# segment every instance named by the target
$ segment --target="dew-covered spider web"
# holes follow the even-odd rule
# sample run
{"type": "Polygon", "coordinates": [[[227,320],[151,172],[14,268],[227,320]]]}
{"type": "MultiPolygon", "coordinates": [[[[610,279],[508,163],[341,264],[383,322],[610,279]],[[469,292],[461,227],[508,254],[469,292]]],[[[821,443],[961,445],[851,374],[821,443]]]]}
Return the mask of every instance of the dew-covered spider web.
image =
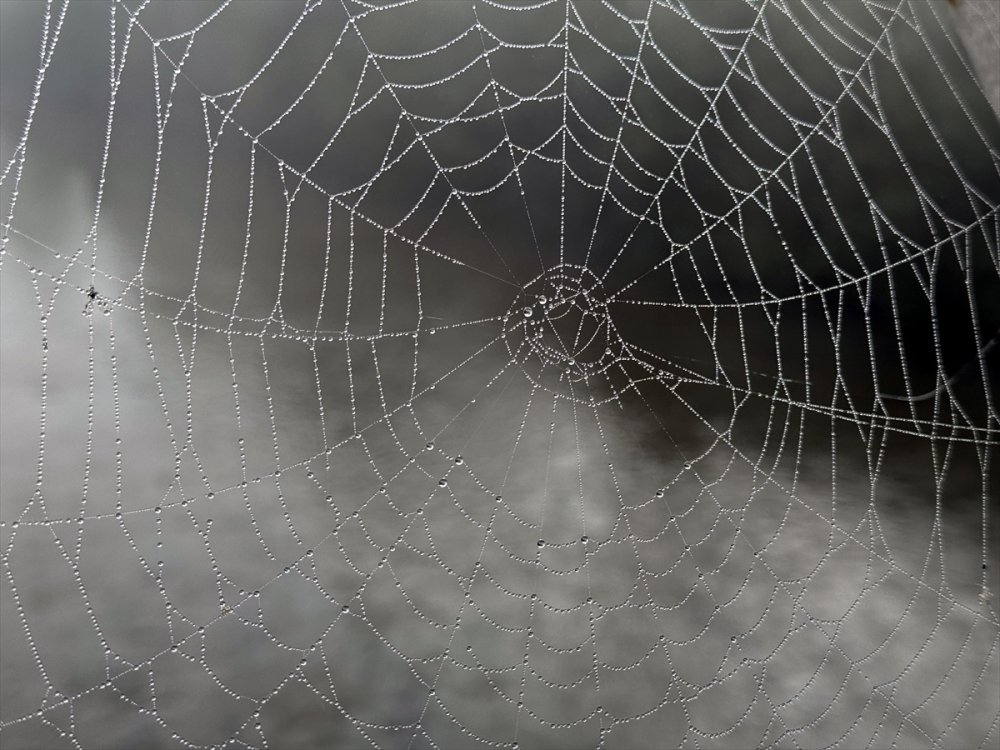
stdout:
{"type": "Polygon", "coordinates": [[[942,1],[665,0],[161,2],[2,2],[2,54],[2,503],[0,509],[0,743],[6,748],[497,748],[996,747],[1000,739],[1000,625],[998,621],[997,338],[1000,321],[1000,127],[942,1]]]}

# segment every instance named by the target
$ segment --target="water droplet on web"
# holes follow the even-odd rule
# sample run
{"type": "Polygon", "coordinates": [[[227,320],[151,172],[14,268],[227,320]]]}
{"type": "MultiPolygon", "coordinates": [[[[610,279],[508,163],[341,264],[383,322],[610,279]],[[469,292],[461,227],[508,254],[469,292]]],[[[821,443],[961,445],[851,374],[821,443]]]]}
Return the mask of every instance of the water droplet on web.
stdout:
{"type": "Polygon", "coordinates": [[[523,314],[525,318],[531,318],[533,314],[533,310],[529,307],[525,307],[527,308],[524,308],[523,314]]]}

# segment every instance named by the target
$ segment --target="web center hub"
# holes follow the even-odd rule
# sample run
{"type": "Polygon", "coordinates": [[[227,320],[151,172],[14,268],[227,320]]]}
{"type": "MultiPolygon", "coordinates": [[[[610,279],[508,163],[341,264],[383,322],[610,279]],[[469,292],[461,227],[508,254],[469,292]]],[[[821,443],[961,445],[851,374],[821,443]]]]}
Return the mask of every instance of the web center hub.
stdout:
{"type": "Polygon", "coordinates": [[[625,353],[625,346],[611,319],[604,289],[598,276],[585,266],[564,263],[551,268],[530,281],[516,297],[504,317],[504,338],[509,354],[533,383],[560,396],[574,400],[590,402],[592,388],[610,376],[612,369],[618,367],[625,353]]]}

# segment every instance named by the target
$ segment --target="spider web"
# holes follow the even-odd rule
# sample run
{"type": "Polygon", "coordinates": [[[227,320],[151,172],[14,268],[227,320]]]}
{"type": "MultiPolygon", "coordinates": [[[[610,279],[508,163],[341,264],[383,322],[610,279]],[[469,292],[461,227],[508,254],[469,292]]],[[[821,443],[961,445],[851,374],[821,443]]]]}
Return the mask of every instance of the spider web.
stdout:
{"type": "Polygon", "coordinates": [[[495,2],[133,3],[7,5],[2,177],[3,456],[0,732],[5,747],[989,747],[1000,741],[995,451],[1000,433],[994,386],[1000,306],[1000,128],[951,28],[946,4],[909,2],[495,2]]]}

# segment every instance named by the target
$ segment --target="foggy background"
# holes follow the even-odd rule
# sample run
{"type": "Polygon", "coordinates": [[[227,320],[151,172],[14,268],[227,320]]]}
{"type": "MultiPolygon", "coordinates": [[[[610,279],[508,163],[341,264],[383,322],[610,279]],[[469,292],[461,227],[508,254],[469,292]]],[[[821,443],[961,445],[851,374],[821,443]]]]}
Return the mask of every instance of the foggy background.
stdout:
{"type": "Polygon", "coordinates": [[[238,747],[990,747],[1000,739],[995,372],[1000,324],[998,123],[940,3],[549,3],[425,2],[380,8],[352,2],[77,2],[64,6],[11,0],[0,3],[0,149],[4,252],[0,273],[2,399],[0,513],[0,743],[4,748],[233,746],[238,747]]]}

